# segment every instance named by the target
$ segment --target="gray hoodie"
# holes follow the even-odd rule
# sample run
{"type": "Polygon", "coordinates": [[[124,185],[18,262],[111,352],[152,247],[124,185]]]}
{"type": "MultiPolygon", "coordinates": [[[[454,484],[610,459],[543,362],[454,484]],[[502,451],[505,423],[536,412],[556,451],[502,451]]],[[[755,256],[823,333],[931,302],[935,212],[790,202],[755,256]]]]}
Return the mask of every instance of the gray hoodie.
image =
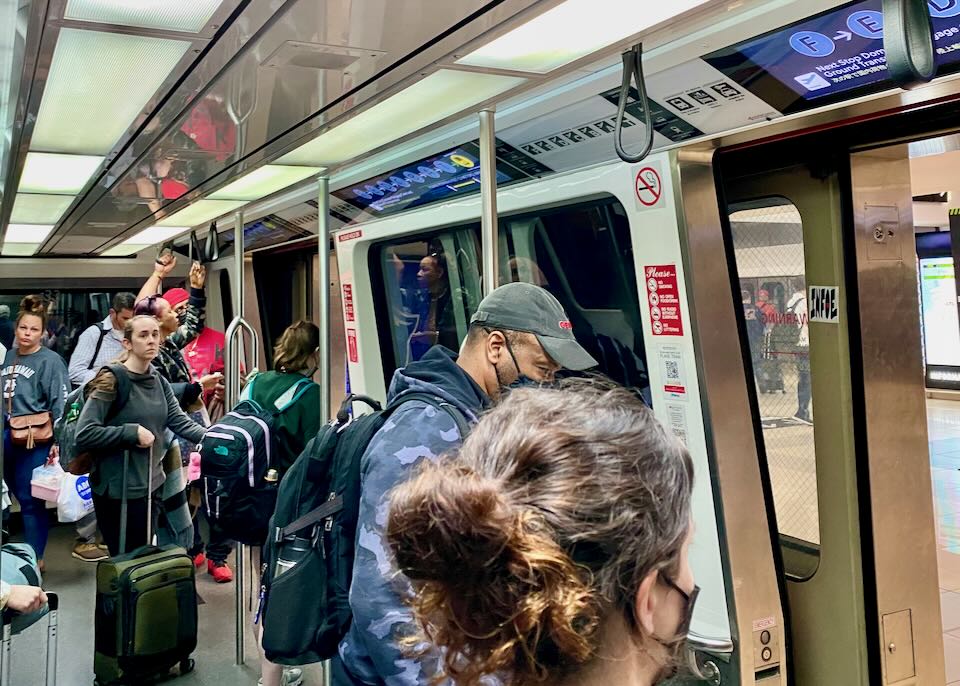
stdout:
{"type": "Polygon", "coordinates": [[[12,393],[12,416],[19,416],[51,411],[54,422],[63,414],[68,385],[68,376],[66,364],[58,354],[42,346],[35,352],[21,357],[15,348],[7,351],[1,372],[3,388],[2,412],[5,417],[8,413],[8,401],[12,393]]]}

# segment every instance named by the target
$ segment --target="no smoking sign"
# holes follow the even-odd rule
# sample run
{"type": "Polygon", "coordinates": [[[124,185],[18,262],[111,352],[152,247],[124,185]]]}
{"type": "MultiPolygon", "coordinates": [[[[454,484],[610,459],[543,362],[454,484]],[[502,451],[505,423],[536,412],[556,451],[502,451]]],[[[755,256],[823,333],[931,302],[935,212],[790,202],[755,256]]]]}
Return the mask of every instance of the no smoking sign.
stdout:
{"type": "Polygon", "coordinates": [[[659,164],[651,163],[634,170],[634,183],[635,199],[639,210],[661,207],[663,203],[663,182],[659,164]]]}

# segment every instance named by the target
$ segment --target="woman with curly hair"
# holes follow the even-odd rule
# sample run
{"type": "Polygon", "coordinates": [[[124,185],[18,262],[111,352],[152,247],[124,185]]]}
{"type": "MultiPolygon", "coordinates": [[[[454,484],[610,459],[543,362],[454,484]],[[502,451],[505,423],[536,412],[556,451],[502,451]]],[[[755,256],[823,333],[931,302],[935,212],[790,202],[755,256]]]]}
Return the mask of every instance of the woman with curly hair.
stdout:
{"type": "Polygon", "coordinates": [[[554,389],[518,389],[482,418],[456,456],[439,463],[427,463],[418,476],[398,488],[392,497],[386,532],[399,569],[412,583],[411,602],[423,636],[409,636],[411,646],[428,642],[441,648],[442,662],[436,669],[437,682],[448,677],[459,686],[477,686],[489,675],[510,686],[546,684],[553,686],[650,686],[670,675],[677,668],[698,591],[689,563],[693,467],[688,452],[655,419],[651,411],[630,392],[593,381],[571,380],[554,389]]]}

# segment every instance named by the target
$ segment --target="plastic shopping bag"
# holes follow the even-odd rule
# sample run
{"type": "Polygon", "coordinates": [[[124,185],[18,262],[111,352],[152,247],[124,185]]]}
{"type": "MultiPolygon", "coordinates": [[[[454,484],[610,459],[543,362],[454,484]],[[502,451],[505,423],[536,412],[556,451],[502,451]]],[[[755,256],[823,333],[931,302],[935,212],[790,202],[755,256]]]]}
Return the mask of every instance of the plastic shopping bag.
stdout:
{"type": "Polygon", "coordinates": [[[46,463],[34,469],[32,473],[31,484],[31,493],[33,497],[46,501],[56,503],[58,499],[60,489],[60,485],[64,477],[65,473],[58,463],[46,463]]]}
{"type": "Polygon", "coordinates": [[[79,476],[67,473],[61,484],[57,505],[58,518],[60,522],[76,522],[94,510],[91,487],[87,475],[79,476]]]}

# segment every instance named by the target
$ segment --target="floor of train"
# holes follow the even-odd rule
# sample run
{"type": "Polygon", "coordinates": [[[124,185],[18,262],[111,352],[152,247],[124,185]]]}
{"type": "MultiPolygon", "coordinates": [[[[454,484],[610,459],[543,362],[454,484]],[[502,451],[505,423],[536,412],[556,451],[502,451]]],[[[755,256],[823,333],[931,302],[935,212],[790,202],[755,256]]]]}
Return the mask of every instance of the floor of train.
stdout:
{"type": "MultiPolygon", "coordinates": [[[[941,610],[948,686],[960,686],[960,401],[930,400],[928,404],[929,442],[937,532],[941,610]]],[[[61,686],[89,686],[92,682],[94,578],[96,565],[78,561],[70,556],[73,540],[73,528],[67,524],[52,529],[46,559],[45,587],[60,593],[61,600],[58,681],[61,686]]],[[[200,607],[199,644],[194,656],[196,671],[169,683],[186,686],[242,686],[256,683],[259,675],[258,657],[250,620],[247,625],[245,666],[235,665],[234,584],[216,584],[205,572],[198,575],[197,588],[203,603],[200,607]]],[[[42,684],[46,623],[42,621],[13,640],[13,685],[42,684]]],[[[788,420],[769,422],[783,438],[776,446],[797,457],[796,450],[813,428],[791,425],[786,406],[779,408],[791,394],[760,398],[764,417],[786,416],[788,420]]],[[[802,498],[804,506],[790,509],[789,525],[816,535],[815,502],[807,496],[802,498]]],[[[317,665],[306,668],[305,686],[320,686],[323,678],[317,665]]],[[[798,469],[795,461],[789,475],[795,481],[799,473],[811,472],[808,476],[815,481],[812,469],[798,469]]],[[[768,443],[774,473],[778,472],[775,446],[768,443]]],[[[255,577],[251,569],[247,576],[248,586],[255,577]]]]}
{"type": "MultiPolygon", "coordinates": [[[[44,587],[60,594],[57,686],[91,686],[93,682],[93,626],[96,564],[76,560],[71,555],[75,530],[69,525],[60,525],[52,529],[45,557],[44,587]]],[[[197,590],[200,601],[198,647],[192,656],[196,666],[192,673],[164,682],[173,686],[244,686],[256,684],[259,678],[259,659],[252,626],[253,611],[249,611],[245,643],[245,664],[239,667],[235,660],[235,583],[216,584],[205,569],[197,575],[197,590]]],[[[47,622],[43,619],[12,640],[12,677],[10,683],[15,686],[43,685],[47,622]]],[[[322,673],[319,665],[304,667],[304,686],[322,686],[322,673]]],[[[248,571],[246,582],[248,589],[255,575],[248,571]]],[[[228,564],[235,569],[235,558],[232,554],[228,564]]],[[[257,597],[248,591],[247,597],[257,597]]]]}

